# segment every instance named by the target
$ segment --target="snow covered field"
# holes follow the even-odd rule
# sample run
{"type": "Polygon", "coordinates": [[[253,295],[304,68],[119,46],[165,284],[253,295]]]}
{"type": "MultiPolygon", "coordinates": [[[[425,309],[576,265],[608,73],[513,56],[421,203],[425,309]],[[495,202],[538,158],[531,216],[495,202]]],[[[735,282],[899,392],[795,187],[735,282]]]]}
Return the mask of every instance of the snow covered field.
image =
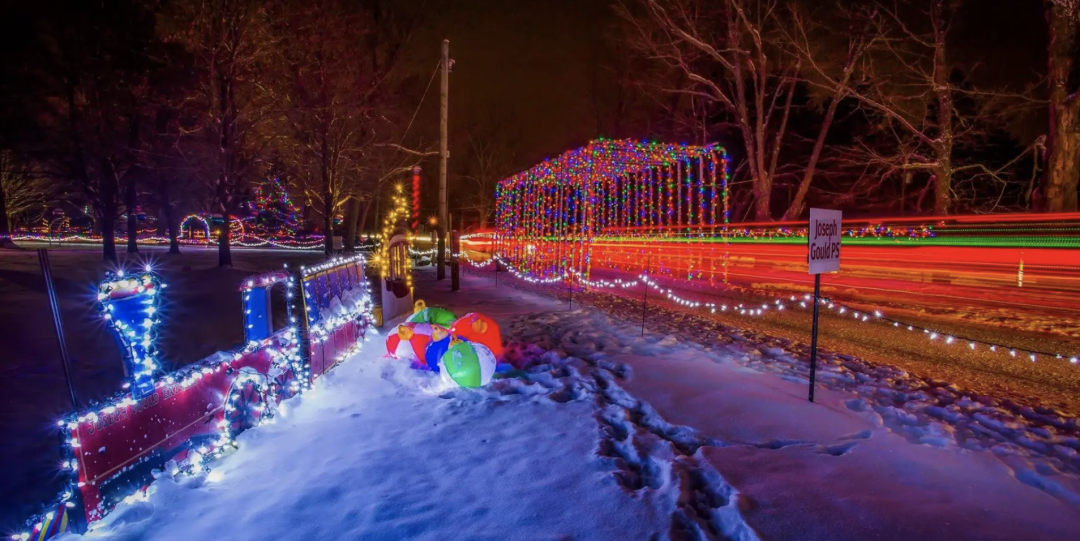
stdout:
{"type": "Polygon", "coordinates": [[[900,371],[834,355],[823,357],[817,403],[806,402],[805,362],[780,348],[721,337],[691,341],[693,328],[678,336],[651,332],[590,309],[572,311],[550,299],[466,274],[461,292],[451,293],[427,271],[418,280],[418,297],[458,312],[481,311],[498,319],[510,344],[508,357],[524,369],[479,391],[440,388],[437,378],[407,369],[404,362],[383,358],[382,337],[372,337],[362,352],[316,384],[316,392],[288,401],[276,423],[243,433],[240,450],[216,463],[209,477],[158,479],[147,500],[122,506],[87,537],[94,539],[132,540],[145,539],[583,539],[656,540],[1075,539],[1080,527],[1080,484],[1076,420],[1036,411],[1013,411],[986,397],[972,397],[947,384],[921,381],[900,371]]]}

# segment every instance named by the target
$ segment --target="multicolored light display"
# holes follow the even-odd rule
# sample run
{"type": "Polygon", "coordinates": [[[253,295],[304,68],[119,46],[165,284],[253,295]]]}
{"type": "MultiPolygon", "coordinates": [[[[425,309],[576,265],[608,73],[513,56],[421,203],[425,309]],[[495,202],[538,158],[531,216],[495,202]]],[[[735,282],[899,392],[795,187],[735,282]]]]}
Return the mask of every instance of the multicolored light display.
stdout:
{"type": "Polygon", "coordinates": [[[579,268],[587,278],[590,268],[592,239],[641,228],[657,235],[724,236],[729,223],[728,204],[728,158],[723,148],[717,145],[696,146],[599,139],[502,181],[497,186],[496,250],[510,265],[537,279],[549,279],[579,268]]]}

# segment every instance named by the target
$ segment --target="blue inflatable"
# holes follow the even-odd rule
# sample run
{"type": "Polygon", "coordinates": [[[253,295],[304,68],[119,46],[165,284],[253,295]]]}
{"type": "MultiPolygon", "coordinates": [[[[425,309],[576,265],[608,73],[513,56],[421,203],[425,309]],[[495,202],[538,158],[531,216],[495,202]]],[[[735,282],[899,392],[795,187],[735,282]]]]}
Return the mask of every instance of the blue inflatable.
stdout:
{"type": "MultiPolygon", "coordinates": [[[[425,357],[429,369],[435,372],[439,372],[438,362],[442,357],[445,352],[449,349],[452,336],[448,335],[440,340],[432,340],[427,346],[425,350],[425,357]]],[[[459,336],[457,339],[463,342],[470,341],[459,336]]]]}

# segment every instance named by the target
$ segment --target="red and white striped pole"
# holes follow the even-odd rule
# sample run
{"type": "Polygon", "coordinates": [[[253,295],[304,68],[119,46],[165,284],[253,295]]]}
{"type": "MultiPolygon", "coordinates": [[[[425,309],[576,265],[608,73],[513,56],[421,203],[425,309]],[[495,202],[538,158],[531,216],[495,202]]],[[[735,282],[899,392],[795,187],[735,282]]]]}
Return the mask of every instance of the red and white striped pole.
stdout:
{"type": "Polygon", "coordinates": [[[415,165],[412,169],[412,195],[411,206],[412,220],[411,225],[414,233],[418,233],[419,225],[420,203],[420,176],[421,168],[415,165]]]}

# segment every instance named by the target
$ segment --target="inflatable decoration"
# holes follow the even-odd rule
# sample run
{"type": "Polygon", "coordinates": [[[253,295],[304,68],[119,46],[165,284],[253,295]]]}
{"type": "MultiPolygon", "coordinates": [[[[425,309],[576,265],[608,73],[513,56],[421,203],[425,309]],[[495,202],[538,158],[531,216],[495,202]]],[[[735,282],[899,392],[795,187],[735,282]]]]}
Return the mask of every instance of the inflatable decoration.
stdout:
{"type": "Polygon", "coordinates": [[[406,320],[411,323],[433,323],[444,327],[448,327],[452,325],[457,317],[452,313],[446,309],[435,307],[427,307],[423,300],[419,300],[415,302],[414,314],[406,320]]]}
{"type": "Polygon", "coordinates": [[[448,381],[452,381],[462,387],[474,388],[482,386],[490,382],[495,372],[497,364],[493,353],[484,345],[452,339],[450,347],[443,355],[439,361],[443,379],[448,381]]]}
{"type": "Polygon", "coordinates": [[[401,336],[402,327],[410,327],[410,333],[411,331],[411,327],[415,324],[403,323],[396,328],[393,332],[387,334],[386,341],[385,341],[388,354],[395,357],[406,356],[410,353],[406,350],[402,350],[399,354],[399,348],[402,348],[407,342],[407,340],[403,340],[401,336]]]}
{"type": "Polygon", "coordinates": [[[443,337],[447,336],[447,330],[442,327],[425,323],[403,323],[397,327],[396,331],[388,336],[386,342],[388,354],[401,358],[414,359],[416,363],[426,368],[426,349],[434,336],[443,337]]]}
{"type": "Polygon", "coordinates": [[[440,372],[439,361],[449,348],[454,339],[467,342],[467,339],[459,337],[454,337],[444,330],[445,334],[437,337],[433,333],[432,340],[428,345],[425,352],[425,356],[427,363],[427,368],[436,372],[440,372]]]}
{"type": "Polygon", "coordinates": [[[502,343],[501,332],[497,323],[491,318],[485,315],[477,313],[469,313],[454,322],[449,326],[451,334],[475,343],[483,344],[498,358],[502,358],[504,350],[502,343]]]}

